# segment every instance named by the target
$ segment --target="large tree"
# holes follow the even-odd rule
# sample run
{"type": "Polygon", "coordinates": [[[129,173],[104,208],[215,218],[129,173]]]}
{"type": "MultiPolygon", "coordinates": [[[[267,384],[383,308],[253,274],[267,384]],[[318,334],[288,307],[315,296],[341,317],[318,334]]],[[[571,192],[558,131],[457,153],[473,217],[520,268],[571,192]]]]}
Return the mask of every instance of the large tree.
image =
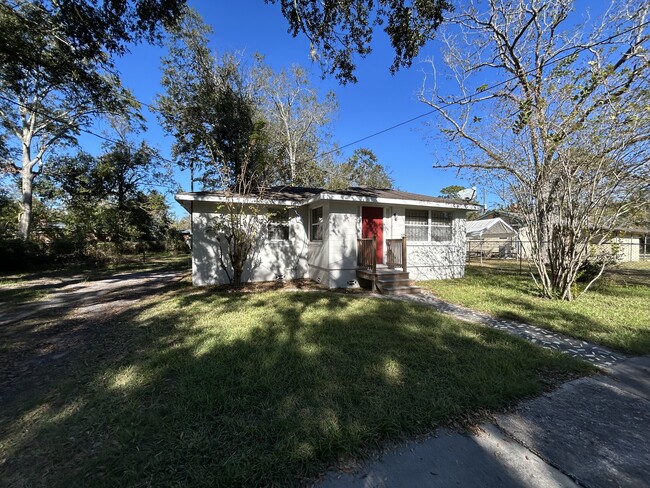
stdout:
{"type": "Polygon", "coordinates": [[[322,173],[322,181],[321,185],[325,188],[334,190],[352,187],[365,187],[385,189],[391,189],[393,186],[393,181],[386,169],[379,162],[378,158],[370,149],[364,148],[359,148],[346,160],[340,163],[336,163],[332,162],[323,166],[322,173]]]}
{"type": "Polygon", "coordinates": [[[294,65],[277,73],[259,61],[255,71],[259,83],[260,97],[268,126],[267,130],[271,141],[275,146],[280,160],[278,182],[285,184],[300,185],[309,184],[313,176],[314,162],[328,137],[327,128],[333,115],[337,110],[336,98],[333,92],[329,92],[321,99],[316,88],[310,84],[305,70],[300,65],[294,65]]]}
{"type": "Polygon", "coordinates": [[[282,12],[289,23],[289,31],[294,37],[302,32],[307,36],[311,44],[311,54],[313,59],[318,60],[326,73],[333,74],[343,83],[356,81],[355,70],[356,57],[366,57],[371,51],[372,38],[375,28],[382,25],[395,52],[395,56],[390,70],[393,74],[401,67],[409,67],[421,48],[434,36],[436,30],[443,21],[446,13],[452,10],[451,2],[447,0],[380,0],[375,3],[362,0],[266,0],[267,3],[280,4],[282,12]]]}
{"type": "Polygon", "coordinates": [[[58,146],[73,142],[80,129],[89,124],[96,116],[107,113],[131,113],[138,107],[132,98],[121,86],[112,64],[112,56],[126,52],[127,43],[156,38],[162,24],[173,23],[184,2],[179,0],[139,1],[107,0],[103,2],[90,2],[66,0],[58,2],[20,1],[13,5],[0,3],[0,126],[5,134],[10,135],[19,154],[18,161],[5,162],[5,168],[20,174],[22,190],[19,234],[24,240],[29,237],[32,219],[33,185],[35,177],[43,172],[44,156],[58,146]]]}
{"type": "Polygon", "coordinates": [[[158,103],[161,122],[166,131],[174,137],[173,154],[176,161],[183,167],[190,168],[193,179],[195,172],[199,172],[204,189],[240,186],[242,175],[249,179],[264,177],[265,165],[271,165],[266,120],[260,108],[257,87],[240,57],[229,53],[217,59],[208,46],[208,36],[211,31],[196,12],[191,10],[170,38],[168,44],[169,53],[163,60],[163,74],[162,85],[166,92],[159,96],[158,103]]]}
{"type": "Polygon", "coordinates": [[[440,137],[451,142],[458,155],[436,166],[468,170],[486,182],[496,182],[504,197],[515,204],[527,224],[531,253],[543,295],[570,300],[575,296],[574,283],[594,244],[600,243],[640,202],[638,197],[650,182],[650,90],[648,84],[650,72],[648,13],[650,4],[634,1],[615,1],[602,15],[591,17],[574,11],[572,0],[493,0],[488,3],[469,2],[449,21],[443,35],[445,68],[436,61],[434,72],[457,83],[427,81],[420,98],[441,116],[440,137]]]}

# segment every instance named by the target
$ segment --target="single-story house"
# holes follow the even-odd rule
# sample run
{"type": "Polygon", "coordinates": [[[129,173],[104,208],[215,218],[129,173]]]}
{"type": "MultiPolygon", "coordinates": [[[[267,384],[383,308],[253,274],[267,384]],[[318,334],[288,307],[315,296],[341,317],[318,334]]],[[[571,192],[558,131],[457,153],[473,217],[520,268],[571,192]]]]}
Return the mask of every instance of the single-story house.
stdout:
{"type": "Polygon", "coordinates": [[[468,221],[466,225],[467,247],[468,259],[475,257],[491,257],[506,258],[517,257],[519,254],[519,244],[517,231],[502,219],[498,217],[496,218],[484,219],[468,221]]]}
{"type": "Polygon", "coordinates": [[[194,285],[228,284],[229,278],[219,265],[220,245],[214,224],[233,204],[259,212],[260,206],[265,209],[266,228],[260,233],[244,272],[243,281],[269,281],[281,279],[310,279],[332,288],[353,287],[368,283],[382,291],[382,274],[391,276],[393,282],[390,286],[383,282],[383,288],[413,285],[410,280],[419,280],[463,277],[465,265],[465,231],[466,213],[481,207],[464,201],[433,197],[394,190],[355,187],[337,191],[298,187],[274,187],[261,194],[234,196],[221,192],[189,192],[176,194],[176,200],[191,213],[192,233],[192,280],[194,285]]]}

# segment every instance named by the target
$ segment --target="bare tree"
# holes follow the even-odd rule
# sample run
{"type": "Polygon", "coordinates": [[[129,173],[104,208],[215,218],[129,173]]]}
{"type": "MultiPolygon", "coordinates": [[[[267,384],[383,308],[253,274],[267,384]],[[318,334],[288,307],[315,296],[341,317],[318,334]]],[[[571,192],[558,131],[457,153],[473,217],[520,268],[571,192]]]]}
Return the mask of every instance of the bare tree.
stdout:
{"type": "Polygon", "coordinates": [[[602,243],[610,230],[640,203],[640,191],[649,186],[650,94],[647,81],[650,74],[648,3],[630,0],[613,2],[598,19],[578,18],[571,0],[492,0],[488,3],[468,2],[449,21],[442,35],[444,68],[430,60],[434,76],[426,78],[419,98],[437,112],[441,118],[440,135],[457,150],[458,159],[435,164],[440,168],[460,168],[495,184],[517,207],[526,222],[531,243],[531,258],[539,276],[539,285],[544,296],[569,300],[575,298],[575,283],[582,265],[589,259],[590,245],[602,243]],[[455,83],[438,84],[440,76],[450,77],[455,83]],[[485,83],[485,79],[496,80],[492,88],[485,83]]]}
{"type": "Polygon", "coordinates": [[[306,72],[301,66],[295,65],[276,73],[269,67],[259,63],[256,69],[262,95],[263,107],[268,123],[269,132],[281,155],[281,159],[288,168],[287,175],[282,182],[297,185],[305,184],[310,178],[308,161],[315,159],[323,141],[327,139],[327,127],[337,109],[336,97],[333,92],[329,92],[320,100],[317,89],[310,85],[306,72]]]}

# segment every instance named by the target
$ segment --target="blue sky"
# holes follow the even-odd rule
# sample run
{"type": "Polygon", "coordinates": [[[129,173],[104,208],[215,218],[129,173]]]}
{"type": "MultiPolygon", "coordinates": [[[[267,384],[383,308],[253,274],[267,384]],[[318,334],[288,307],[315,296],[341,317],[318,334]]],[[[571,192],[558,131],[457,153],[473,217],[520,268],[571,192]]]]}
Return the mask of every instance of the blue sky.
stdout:
{"type": "MultiPolygon", "coordinates": [[[[429,111],[428,107],[417,100],[417,92],[422,82],[424,65],[416,60],[411,69],[404,69],[392,76],[388,69],[394,57],[384,32],[378,31],[373,42],[373,52],[365,60],[359,60],[356,73],[359,83],[342,86],[332,77],[322,79],[320,67],[310,61],[308,40],[303,36],[293,38],[287,31],[287,24],[277,5],[266,5],[263,0],[216,1],[212,2],[190,0],[189,4],[197,10],[214,30],[210,46],[218,53],[237,50],[250,54],[258,52],[264,55],[267,63],[277,70],[297,62],[309,71],[312,83],[324,94],[329,90],[334,91],[338,99],[339,109],[333,124],[333,140],[343,145],[429,111]]],[[[427,143],[424,136],[431,131],[423,126],[427,117],[372,138],[343,150],[343,157],[348,157],[357,147],[367,147],[377,155],[380,162],[388,168],[397,188],[412,192],[436,195],[442,187],[452,184],[468,185],[467,181],[459,180],[452,171],[433,170],[432,165],[435,160],[444,156],[436,146],[427,143]]],[[[132,91],[137,99],[146,103],[153,103],[157,93],[161,92],[160,57],[166,52],[161,47],[142,45],[135,47],[117,63],[124,85],[132,91]]],[[[147,120],[148,130],[142,136],[159,150],[164,157],[170,157],[170,147],[173,141],[164,134],[155,115],[143,107],[143,114],[147,120]]],[[[80,141],[83,148],[95,153],[102,141],[90,136],[83,136],[80,141]]],[[[189,176],[177,170],[176,176],[184,190],[189,190],[189,176]]],[[[170,198],[173,212],[183,216],[183,209],[170,198]]],[[[423,51],[423,55],[433,52],[433,45],[423,51]]],[[[94,129],[102,131],[108,127],[104,124],[94,129]]]]}
{"type": "MultiPolygon", "coordinates": [[[[281,14],[279,6],[266,4],[263,0],[213,1],[215,2],[190,0],[189,4],[197,9],[214,31],[210,45],[217,53],[238,50],[251,55],[256,52],[263,54],[268,64],[277,69],[299,63],[310,72],[312,82],[323,94],[330,89],[337,95],[339,110],[333,124],[333,139],[341,146],[429,111],[428,107],[417,99],[417,93],[422,83],[424,64],[416,59],[410,69],[403,69],[391,76],[388,69],[394,57],[385,34],[380,30],[376,32],[371,55],[357,63],[357,84],[339,85],[333,77],[322,79],[320,67],[310,61],[308,40],[303,36],[294,38],[286,32],[288,24],[281,14]]],[[[469,186],[470,182],[457,178],[455,171],[445,171],[431,168],[435,161],[455,157],[426,139],[433,129],[425,127],[425,122],[435,120],[429,116],[377,136],[344,150],[343,156],[348,157],[357,147],[367,147],[377,155],[380,162],[388,168],[397,188],[408,191],[436,196],[441,188],[453,184],[469,186]]],[[[152,104],[160,91],[160,58],[164,53],[164,48],[142,45],[133,48],[130,53],[117,61],[124,85],[131,89],[137,99],[152,104]]],[[[143,112],[148,122],[148,130],[143,136],[166,157],[170,157],[171,139],[165,136],[155,115],[143,107],[143,112]]],[[[98,149],[101,142],[85,135],[81,141],[83,147],[92,152],[98,149]]],[[[435,40],[422,50],[421,58],[437,53],[435,40]]],[[[189,176],[177,171],[177,177],[184,190],[189,190],[189,176]]],[[[173,212],[181,216],[184,210],[170,198],[173,212]]],[[[492,207],[499,199],[488,194],[487,205],[492,207]]],[[[480,184],[479,195],[482,199],[480,184]]]]}

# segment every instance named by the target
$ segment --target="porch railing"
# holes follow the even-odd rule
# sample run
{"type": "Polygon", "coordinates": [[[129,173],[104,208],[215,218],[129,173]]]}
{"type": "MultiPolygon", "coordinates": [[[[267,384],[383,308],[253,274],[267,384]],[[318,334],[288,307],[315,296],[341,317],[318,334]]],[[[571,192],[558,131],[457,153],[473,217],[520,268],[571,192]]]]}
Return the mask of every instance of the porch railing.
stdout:
{"type": "Polygon", "coordinates": [[[386,264],[389,268],[393,269],[397,267],[401,268],[405,273],[407,270],[407,245],[406,247],[407,239],[405,235],[400,239],[387,239],[386,242],[387,251],[386,256],[386,264]]]}
{"type": "Polygon", "coordinates": [[[358,244],[357,261],[357,265],[361,268],[371,269],[373,273],[376,272],[377,261],[376,258],[376,237],[368,238],[357,239],[358,244]]]}

